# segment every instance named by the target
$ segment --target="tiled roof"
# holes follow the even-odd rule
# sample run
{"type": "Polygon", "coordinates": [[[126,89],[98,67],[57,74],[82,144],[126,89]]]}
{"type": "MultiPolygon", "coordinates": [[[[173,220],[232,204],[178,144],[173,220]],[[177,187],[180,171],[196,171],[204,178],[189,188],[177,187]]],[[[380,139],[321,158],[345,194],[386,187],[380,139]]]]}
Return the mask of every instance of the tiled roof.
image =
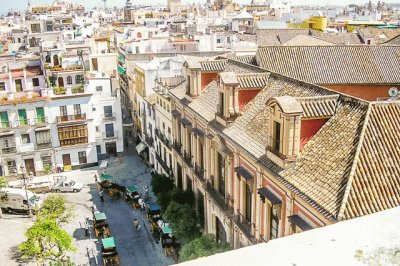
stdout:
{"type": "Polygon", "coordinates": [[[228,58],[233,60],[248,64],[252,65],[256,65],[256,63],[255,56],[253,55],[249,55],[245,56],[229,56],[228,58]]]}
{"type": "Polygon", "coordinates": [[[229,60],[224,70],[224,72],[244,73],[255,73],[268,72],[264,69],[260,68],[257,66],[252,65],[241,62],[240,62],[233,60],[229,60]]]}
{"type": "Polygon", "coordinates": [[[185,81],[176,87],[169,90],[170,94],[174,96],[180,100],[182,100],[184,97],[185,99],[186,91],[187,82],[185,81]]]}
{"type": "Polygon", "coordinates": [[[359,35],[360,34],[352,33],[326,33],[318,31],[314,30],[316,31],[311,31],[311,35],[315,38],[331,43],[333,43],[337,45],[356,45],[363,44],[363,41],[359,35]]]}
{"type": "Polygon", "coordinates": [[[370,27],[366,28],[361,28],[357,29],[357,31],[360,35],[365,37],[366,38],[373,38],[377,44],[379,44],[387,41],[397,36],[400,36],[400,29],[392,28],[394,29],[388,28],[379,28],[370,27]]]}
{"type": "Polygon", "coordinates": [[[365,84],[369,83],[378,84],[395,84],[400,83],[400,47],[392,46],[374,46],[300,46],[296,47],[290,46],[267,46],[259,48],[256,57],[257,62],[259,66],[268,70],[316,84],[365,84]]]}
{"type": "Polygon", "coordinates": [[[146,102],[147,101],[149,104],[154,105],[156,103],[157,95],[158,94],[153,93],[155,94],[152,94],[148,96],[147,96],[144,98],[146,102]]]}
{"type": "Polygon", "coordinates": [[[308,29],[260,29],[256,31],[256,33],[258,45],[262,46],[267,45],[281,45],[281,44],[286,42],[300,34],[307,35],[309,34],[310,30],[308,29]]]}
{"type": "Polygon", "coordinates": [[[354,158],[351,175],[348,179],[346,192],[339,215],[339,219],[349,219],[395,207],[400,206],[400,134],[399,130],[400,126],[400,102],[380,102],[376,103],[371,103],[367,118],[366,118],[361,140],[357,152],[357,157],[354,158]]]}
{"type": "Polygon", "coordinates": [[[400,45],[400,35],[397,36],[389,40],[384,43],[386,45],[400,45]]]}
{"type": "Polygon", "coordinates": [[[216,81],[212,81],[203,91],[201,95],[194,99],[192,101],[188,106],[206,120],[209,121],[213,120],[215,118],[215,114],[217,110],[217,95],[218,85],[216,81]]]}
{"type": "Polygon", "coordinates": [[[219,72],[223,71],[226,66],[228,62],[227,58],[226,60],[214,60],[204,61],[200,61],[201,66],[201,70],[204,72],[219,72]]]}
{"type": "Polygon", "coordinates": [[[257,88],[261,89],[262,88],[266,85],[268,81],[269,73],[256,73],[252,74],[237,74],[236,76],[241,88],[244,89],[252,89],[257,88]]]}
{"type": "Polygon", "coordinates": [[[309,46],[322,45],[326,46],[329,45],[336,45],[333,43],[329,42],[316,38],[315,37],[306,35],[300,34],[283,43],[282,44],[282,45],[287,46],[309,46]]]}
{"type": "Polygon", "coordinates": [[[332,95],[328,96],[308,97],[300,97],[295,99],[300,103],[303,110],[303,114],[302,117],[307,118],[330,117],[334,114],[336,110],[337,102],[339,95],[332,95]]]}

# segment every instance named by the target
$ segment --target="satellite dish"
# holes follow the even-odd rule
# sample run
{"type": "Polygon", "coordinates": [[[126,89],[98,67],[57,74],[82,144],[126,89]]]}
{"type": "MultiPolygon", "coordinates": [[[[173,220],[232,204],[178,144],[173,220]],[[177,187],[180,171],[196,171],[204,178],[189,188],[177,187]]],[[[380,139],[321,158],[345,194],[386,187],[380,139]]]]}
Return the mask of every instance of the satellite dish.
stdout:
{"type": "Polygon", "coordinates": [[[399,91],[396,87],[391,87],[388,92],[389,96],[392,97],[396,97],[398,95],[399,91]]]}

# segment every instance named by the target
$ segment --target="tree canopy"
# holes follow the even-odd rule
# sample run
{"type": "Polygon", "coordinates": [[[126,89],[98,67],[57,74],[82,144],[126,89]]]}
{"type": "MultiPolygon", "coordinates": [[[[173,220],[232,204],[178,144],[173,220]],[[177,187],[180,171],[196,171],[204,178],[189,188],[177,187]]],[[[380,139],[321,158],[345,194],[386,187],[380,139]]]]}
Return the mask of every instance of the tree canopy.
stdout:
{"type": "Polygon", "coordinates": [[[230,250],[229,244],[223,243],[217,243],[213,235],[204,235],[191,241],[183,246],[180,252],[180,260],[185,261],[196,259],[196,258],[208,256],[223,252],[230,250]]]}
{"type": "Polygon", "coordinates": [[[73,251],[76,249],[72,244],[72,237],[64,230],[59,227],[54,219],[47,218],[43,220],[35,222],[35,224],[27,230],[26,234],[27,240],[18,246],[24,259],[31,259],[33,258],[42,263],[49,260],[54,261],[60,261],[64,259],[66,255],[66,251],[73,251]]]}
{"type": "Polygon", "coordinates": [[[183,243],[188,242],[197,237],[200,236],[200,230],[198,226],[198,219],[195,210],[188,204],[182,204],[172,201],[168,206],[165,212],[165,217],[167,221],[171,223],[171,226],[173,230],[173,234],[177,236],[183,243]]]}
{"type": "Polygon", "coordinates": [[[69,221],[69,220],[72,216],[72,210],[71,208],[67,206],[67,201],[65,197],[61,195],[57,194],[50,194],[44,201],[41,207],[38,212],[37,216],[37,220],[53,219],[55,220],[57,224],[65,223],[69,221]]]}
{"type": "Polygon", "coordinates": [[[174,187],[174,183],[173,179],[164,175],[159,175],[161,174],[154,173],[152,176],[151,184],[153,193],[158,196],[160,193],[172,191],[174,187]]]}
{"type": "Polygon", "coordinates": [[[2,176],[0,176],[0,188],[4,188],[7,187],[7,183],[5,178],[2,176]]]}

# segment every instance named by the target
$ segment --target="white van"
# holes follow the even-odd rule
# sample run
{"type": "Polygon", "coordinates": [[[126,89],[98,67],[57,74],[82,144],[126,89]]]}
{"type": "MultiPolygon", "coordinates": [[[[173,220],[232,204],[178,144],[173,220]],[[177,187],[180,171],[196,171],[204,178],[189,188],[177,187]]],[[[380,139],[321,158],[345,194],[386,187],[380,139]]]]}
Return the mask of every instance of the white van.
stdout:
{"type": "Polygon", "coordinates": [[[28,203],[33,211],[37,208],[41,207],[42,199],[32,192],[28,190],[28,200],[26,196],[26,192],[24,189],[12,188],[2,188],[0,191],[0,208],[6,211],[21,212],[28,212],[28,203]]]}

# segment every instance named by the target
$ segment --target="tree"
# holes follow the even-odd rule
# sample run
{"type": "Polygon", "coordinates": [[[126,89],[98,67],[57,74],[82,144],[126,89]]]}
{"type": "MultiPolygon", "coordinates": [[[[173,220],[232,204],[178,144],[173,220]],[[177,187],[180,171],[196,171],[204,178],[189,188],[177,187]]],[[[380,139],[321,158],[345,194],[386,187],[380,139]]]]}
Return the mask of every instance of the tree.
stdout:
{"type": "Polygon", "coordinates": [[[204,235],[191,241],[183,246],[180,252],[180,260],[185,261],[192,260],[201,257],[208,256],[223,252],[230,250],[230,246],[226,243],[220,243],[216,242],[214,235],[204,235]]]}
{"type": "Polygon", "coordinates": [[[168,206],[165,212],[165,216],[166,220],[170,223],[173,230],[173,234],[176,235],[181,242],[184,243],[188,242],[197,237],[200,236],[200,230],[198,226],[198,219],[195,210],[188,204],[182,204],[172,201],[168,206]]]}
{"type": "Polygon", "coordinates": [[[194,205],[195,198],[194,194],[192,190],[186,190],[184,191],[180,189],[176,188],[175,189],[171,191],[171,201],[174,201],[181,204],[188,204],[193,207],[194,205]]]}
{"type": "Polygon", "coordinates": [[[28,239],[18,246],[23,259],[33,259],[42,264],[50,260],[56,262],[67,260],[66,253],[69,251],[75,251],[76,249],[72,244],[72,237],[64,230],[59,227],[54,219],[47,218],[36,221],[34,225],[28,229],[25,235],[28,239]]]}
{"type": "MultiPolygon", "coordinates": [[[[0,177],[0,189],[3,188],[7,187],[7,183],[5,178],[1,176],[0,177]]],[[[0,201],[6,200],[7,199],[7,195],[3,196],[0,199],[0,201]]],[[[0,218],[2,218],[2,215],[3,217],[1,206],[0,208],[0,218]]]]}
{"type": "Polygon", "coordinates": [[[59,225],[62,223],[67,223],[72,216],[72,208],[67,205],[68,201],[64,196],[57,194],[50,194],[44,201],[42,205],[37,214],[37,220],[43,220],[50,219],[55,220],[56,224],[59,225]]]}
{"type": "Polygon", "coordinates": [[[169,191],[173,190],[174,186],[174,182],[172,178],[167,177],[167,176],[154,173],[152,176],[151,184],[153,193],[158,196],[158,194],[165,192],[169,192],[169,191]]]}

